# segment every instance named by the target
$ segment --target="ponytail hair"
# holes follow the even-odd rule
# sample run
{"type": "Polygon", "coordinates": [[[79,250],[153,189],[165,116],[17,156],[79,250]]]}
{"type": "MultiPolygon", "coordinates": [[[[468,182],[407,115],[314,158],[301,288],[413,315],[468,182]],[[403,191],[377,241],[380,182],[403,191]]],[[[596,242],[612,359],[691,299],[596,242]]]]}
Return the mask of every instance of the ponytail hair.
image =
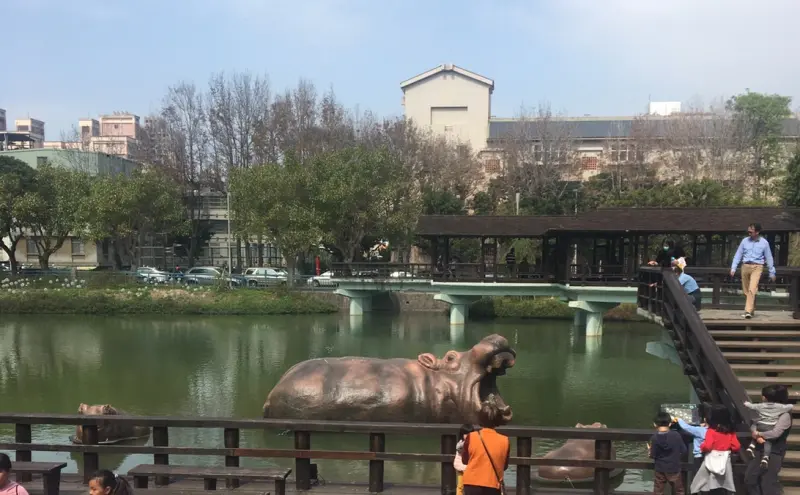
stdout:
{"type": "Polygon", "coordinates": [[[119,476],[109,470],[99,470],[93,474],[92,479],[97,481],[104,489],[109,488],[110,495],[133,495],[133,489],[125,478],[119,476]]]}

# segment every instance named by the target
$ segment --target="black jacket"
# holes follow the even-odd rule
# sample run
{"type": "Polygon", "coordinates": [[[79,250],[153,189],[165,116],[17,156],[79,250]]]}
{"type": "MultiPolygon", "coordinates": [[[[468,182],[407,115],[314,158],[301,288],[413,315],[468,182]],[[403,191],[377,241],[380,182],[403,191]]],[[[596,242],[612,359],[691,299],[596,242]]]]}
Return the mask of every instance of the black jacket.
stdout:
{"type": "Polygon", "coordinates": [[[651,439],[650,457],[654,458],[655,468],[655,472],[670,474],[677,473],[681,471],[680,465],[682,457],[687,451],[687,447],[681,435],[676,431],[671,430],[664,432],[657,432],[651,439]]]}

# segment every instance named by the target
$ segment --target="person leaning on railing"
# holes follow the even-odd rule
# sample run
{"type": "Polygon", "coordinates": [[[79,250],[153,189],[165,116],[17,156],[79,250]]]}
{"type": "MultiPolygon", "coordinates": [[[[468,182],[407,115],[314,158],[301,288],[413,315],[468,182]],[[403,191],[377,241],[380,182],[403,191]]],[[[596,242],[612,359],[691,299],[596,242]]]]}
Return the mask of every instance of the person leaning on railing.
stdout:
{"type": "Polygon", "coordinates": [[[702,295],[699,286],[694,278],[684,272],[686,266],[686,262],[684,258],[680,258],[672,261],[673,270],[678,274],[678,280],[687,296],[688,296],[697,311],[701,311],[702,299],[702,295]]]}
{"type": "Polygon", "coordinates": [[[502,495],[506,492],[503,479],[510,455],[510,443],[509,438],[495,431],[495,427],[503,425],[502,414],[494,399],[490,399],[482,402],[478,415],[478,422],[482,428],[467,435],[465,439],[461,456],[466,468],[463,475],[464,495],[502,495]]]}

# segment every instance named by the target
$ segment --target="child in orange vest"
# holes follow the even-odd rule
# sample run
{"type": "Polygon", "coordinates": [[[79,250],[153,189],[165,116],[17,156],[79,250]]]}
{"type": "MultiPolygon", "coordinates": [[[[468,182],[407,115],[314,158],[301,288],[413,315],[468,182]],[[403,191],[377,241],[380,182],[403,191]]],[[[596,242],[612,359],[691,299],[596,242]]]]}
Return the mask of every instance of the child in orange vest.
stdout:
{"type": "Polygon", "coordinates": [[[456,471],[457,479],[457,495],[463,495],[464,488],[463,477],[463,472],[465,471],[466,467],[462,460],[462,456],[464,441],[471,432],[476,431],[476,426],[465,424],[460,427],[458,435],[459,440],[456,447],[456,453],[453,464],[456,471]]]}

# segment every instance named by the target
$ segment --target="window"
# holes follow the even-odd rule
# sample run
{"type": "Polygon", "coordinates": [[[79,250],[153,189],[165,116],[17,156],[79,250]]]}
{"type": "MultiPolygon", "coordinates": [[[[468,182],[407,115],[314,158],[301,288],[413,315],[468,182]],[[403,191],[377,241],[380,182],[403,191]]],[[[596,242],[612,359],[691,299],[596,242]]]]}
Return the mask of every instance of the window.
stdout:
{"type": "Polygon", "coordinates": [[[453,131],[453,126],[451,125],[445,125],[444,128],[444,132],[448,133],[453,131]]]}
{"type": "Polygon", "coordinates": [[[591,156],[581,157],[581,165],[583,170],[588,171],[593,171],[598,169],[598,158],[591,156]]]}
{"type": "Polygon", "coordinates": [[[501,169],[500,159],[496,158],[492,158],[487,160],[485,164],[485,171],[488,173],[500,173],[501,169]]]}
{"type": "Polygon", "coordinates": [[[85,248],[83,240],[79,238],[71,238],[71,248],[73,256],[85,256],[85,248]]]}
{"type": "Polygon", "coordinates": [[[30,237],[26,238],[26,246],[27,256],[38,256],[38,250],[34,239],[35,238],[30,237]]]}
{"type": "Polygon", "coordinates": [[[41,156],[37,156],[37,167],[40,166],[46,166],[48,162],[48,161],[47,157],[41,156]]]}
{"type": "Polygon", "coordinates": [[[17,125],[17,131],[22,132],[28,132],[29,130],[29,126],[27,125],[17,125]]]}

